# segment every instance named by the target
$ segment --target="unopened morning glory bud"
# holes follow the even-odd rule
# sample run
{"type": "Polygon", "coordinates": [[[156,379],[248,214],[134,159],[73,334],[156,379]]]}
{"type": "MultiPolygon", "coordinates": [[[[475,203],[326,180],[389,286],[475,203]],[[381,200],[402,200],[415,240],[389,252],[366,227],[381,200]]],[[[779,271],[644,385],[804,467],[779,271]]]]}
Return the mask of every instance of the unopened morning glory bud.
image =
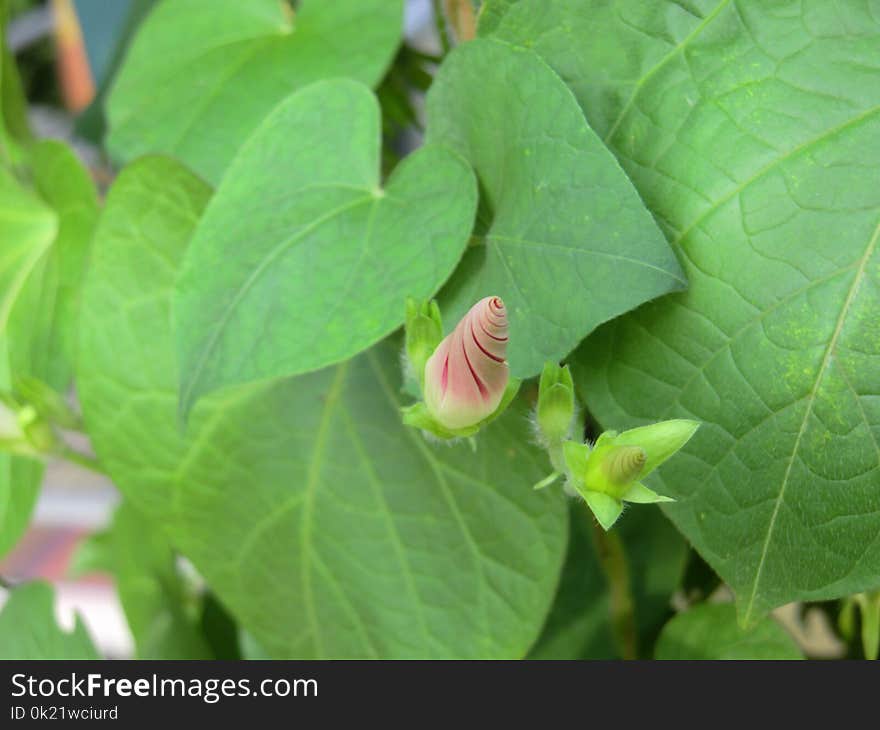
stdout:
{"type": "Polygon", "coordinates": [[[620,492],[621,496],[624,490],[640,476],[647,460],[646,452],[641,447],[625,445],[621,446],[598,446],[594,451],[587,468],[585,482],[604,485],[610,493],[620,492]]]}
{"type": "Polygon", "coordinates": [[[569,366],[561,366],[553,362],[547,362],[541,375],[536,415],[541,440],[547,447],[559,444],[569,437],[575,410],[574,388],[569,366]]]}
{"type": "Polygon", "coordinates": [[[442,426],[451,430],[460,429],[475,425],[492,415],[499,407],[508,385],[509,371],[506,361],[506,350],[508,339],[508,322],[504,305],[500,297],[486,297],[475,304],[454,329],[439,345],[426,363],[424,377],[424,399],[429,414],[442,426]]]}

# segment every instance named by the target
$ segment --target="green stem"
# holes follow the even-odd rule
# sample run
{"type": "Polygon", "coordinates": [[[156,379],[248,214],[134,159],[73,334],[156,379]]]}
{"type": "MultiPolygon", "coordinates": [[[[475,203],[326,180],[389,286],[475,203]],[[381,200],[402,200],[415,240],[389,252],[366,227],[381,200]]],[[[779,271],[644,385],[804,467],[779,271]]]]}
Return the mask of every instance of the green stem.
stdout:
{"type": "Polygon", "coordinates": [[[433,6],[435,21],[442,50],[442,55],[446,55],[451,50],[451,45],[446,22],[445,14],[442,5],[442,0],[433,0],[433,6]]]}
{"type": "Polygon", "coordinates": [[[559,442],[551,444],[547,447],[548,456],[552,466],[559,474],[568,476],[568,470],[565,462],[563,448],[563,442],[559,440],[559,442]]]}
{"type": "Polygon", "coordinates": [[[64,447],[60,454],[65,459],[79,466],[91,471],[102,475],[106,475],[105,471],[98,460],[93,457],[83,454],[69,447],[64,447]]]}
{"type": "Polygon", "coordinates": [[[865,659],[876,660],[880,649],[880,592],[871,594],[865,593],[856,595],[856,600],[861,610],[861,621],[862,643],[865,659]]]}
{"type": "Polygon", "coordinates": [[[607,532],[599,525],[594,523],[593,528],[594,542],[600,564],[609,583],[610,597],[610,608],[612,631],[622,659],[638,659],[638,633],[635,618],[635,610],[626,555],[622,541],[616,532],[607,532]]]}

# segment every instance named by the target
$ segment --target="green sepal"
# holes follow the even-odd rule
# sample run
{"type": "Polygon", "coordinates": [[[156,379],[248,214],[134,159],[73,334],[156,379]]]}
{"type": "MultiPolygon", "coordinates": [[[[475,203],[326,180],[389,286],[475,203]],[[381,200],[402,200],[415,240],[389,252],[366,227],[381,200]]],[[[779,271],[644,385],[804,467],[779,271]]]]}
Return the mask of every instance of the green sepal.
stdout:
{"type": "Polygon", "coordinates": [[[582,484],[585,477],[588,462],[591,451],[589,444],[572,441],[566,441],[563,445],[563,457],[570,477],[573,482],[582,484]]]}
{"type": "Polygon", "coordinates": [[[44,456],[58,451],[61,444],[54,430],[42,415],[30,404],[23,405],[9,392],[0,392],[0,450],[19,455],[38,459],[44,456]]]}
{"type": "Polygon", "coordinates": [[[597,448],[604,445],[608,445],[612,444],[619,434],[619,432],[614,430],[608,430],[601,433],[599,437],[596,440],[593,446],[597,448]]]}
{"type": "Polygon", "coordinates": [[[452,431],[439,424],[429,412],[424,402],[420,401],[414,404],[401,408],[402,421],[405,425],[428,432],[441,439],[451,439],[471,436],[479,430],[479,426],[472,426],[466,429],[460,429],[456,431],[452,431]]]}
{"type": "Polygon", "coordinates": [[[559,471],[555,471],[535,484],[533,487],[533,490],[538,491],[550,486],[558,480],[562,475],[559,471]]]}
{"type": "Polygon", "coordinates": [[[25,439],[37,454],[51,454],[59,451],[61,444],[53,428],[41,414],[32,405],[26,405],[18,411],[18,420],[24,434],[25,439]]]}
{"type": "Polygon", "coordinates": [[[427,432],[441,439],[447,440],[461,438],[467,438],[473,436],[503,413],[517,395],[521,381],[511,378],[496,410],[486,418],[474,425],[459,429],[449,429],[437,422],[429,412],[423,401],[401,408],[402,419],[404,424],[427,432]]]}
{"type": "Polygon", "coordinates": [[[406,304],[405,335],[405,350],[410,372],[413,378],[418,382],[419,388],[423,393],[425,364],[442,341],[443,337],[442,317],[436,300],[427,300],[419,302],[412,298],[408,298],[406,304]]]}
{"type": "Polygon", "coordinates": [[[612,527],[623,512],[624,506],[622,502],[607,494],[599,492],[584,490],[581,494],[592,512],[603,529],[607,531],[612,527]]]}
{"type": "Polygon", "coordinates": [[[617,446],[612,439],[600,439],[592,449],[584,475],[584,483],[590,490],[605,493],[619,499],[635,481],[641,477],[646,457],[644,450],[635,446],[617,446]]]}
{"type": "Polygon", "coordinates": [[[623,501],[632,503],[643,504],[674,502],[675,500],[667,496],[661,495],[650,489],[640,482],[633,482],[622,496],[623,501]]]}

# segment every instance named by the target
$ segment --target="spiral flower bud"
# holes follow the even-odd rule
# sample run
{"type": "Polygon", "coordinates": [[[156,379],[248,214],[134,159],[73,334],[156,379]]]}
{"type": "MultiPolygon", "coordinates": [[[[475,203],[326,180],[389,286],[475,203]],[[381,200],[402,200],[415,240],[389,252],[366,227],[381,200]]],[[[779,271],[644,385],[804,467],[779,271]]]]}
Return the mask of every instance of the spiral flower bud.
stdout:
{"type": "Polygon", "coordinates": [[[610,449],[601,463],[605,476],[610,483],[616,485],[628,485],[638,478],[643,469],[647,459],[646,451],[637,446],[617,446],[610,449]]]}
{"type": "Polygon", "coordinates": [[[504,305],[500,297],[486,297],[475,304],[454,329],[438,346],[425,365],[424,396],[428,411],[439,424],[449,429],[462,429],[476,424],[493,414],[501,403],[509,378],[509,370],[506,361],[506,348],[508,340],[508,322],[504,305]]]}

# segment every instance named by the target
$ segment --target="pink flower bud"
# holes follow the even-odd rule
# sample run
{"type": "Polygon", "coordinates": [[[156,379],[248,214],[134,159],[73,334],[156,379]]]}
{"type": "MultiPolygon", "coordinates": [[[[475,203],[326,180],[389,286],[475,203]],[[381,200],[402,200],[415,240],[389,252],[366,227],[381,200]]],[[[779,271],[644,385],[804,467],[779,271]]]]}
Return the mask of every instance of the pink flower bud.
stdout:
{"type": "Polygon", "coordinates": [[[495,412],[501,401],[509,380],[509,369],[505,360],[508,337],[508,323],[503,301],[498,297],[487,297],[475,304],[446,338],[438,346],[426,363],[424,393],[426,406],[433,417],[443,426],[449,429],[460,429],[475,425],[495,412]]]}

